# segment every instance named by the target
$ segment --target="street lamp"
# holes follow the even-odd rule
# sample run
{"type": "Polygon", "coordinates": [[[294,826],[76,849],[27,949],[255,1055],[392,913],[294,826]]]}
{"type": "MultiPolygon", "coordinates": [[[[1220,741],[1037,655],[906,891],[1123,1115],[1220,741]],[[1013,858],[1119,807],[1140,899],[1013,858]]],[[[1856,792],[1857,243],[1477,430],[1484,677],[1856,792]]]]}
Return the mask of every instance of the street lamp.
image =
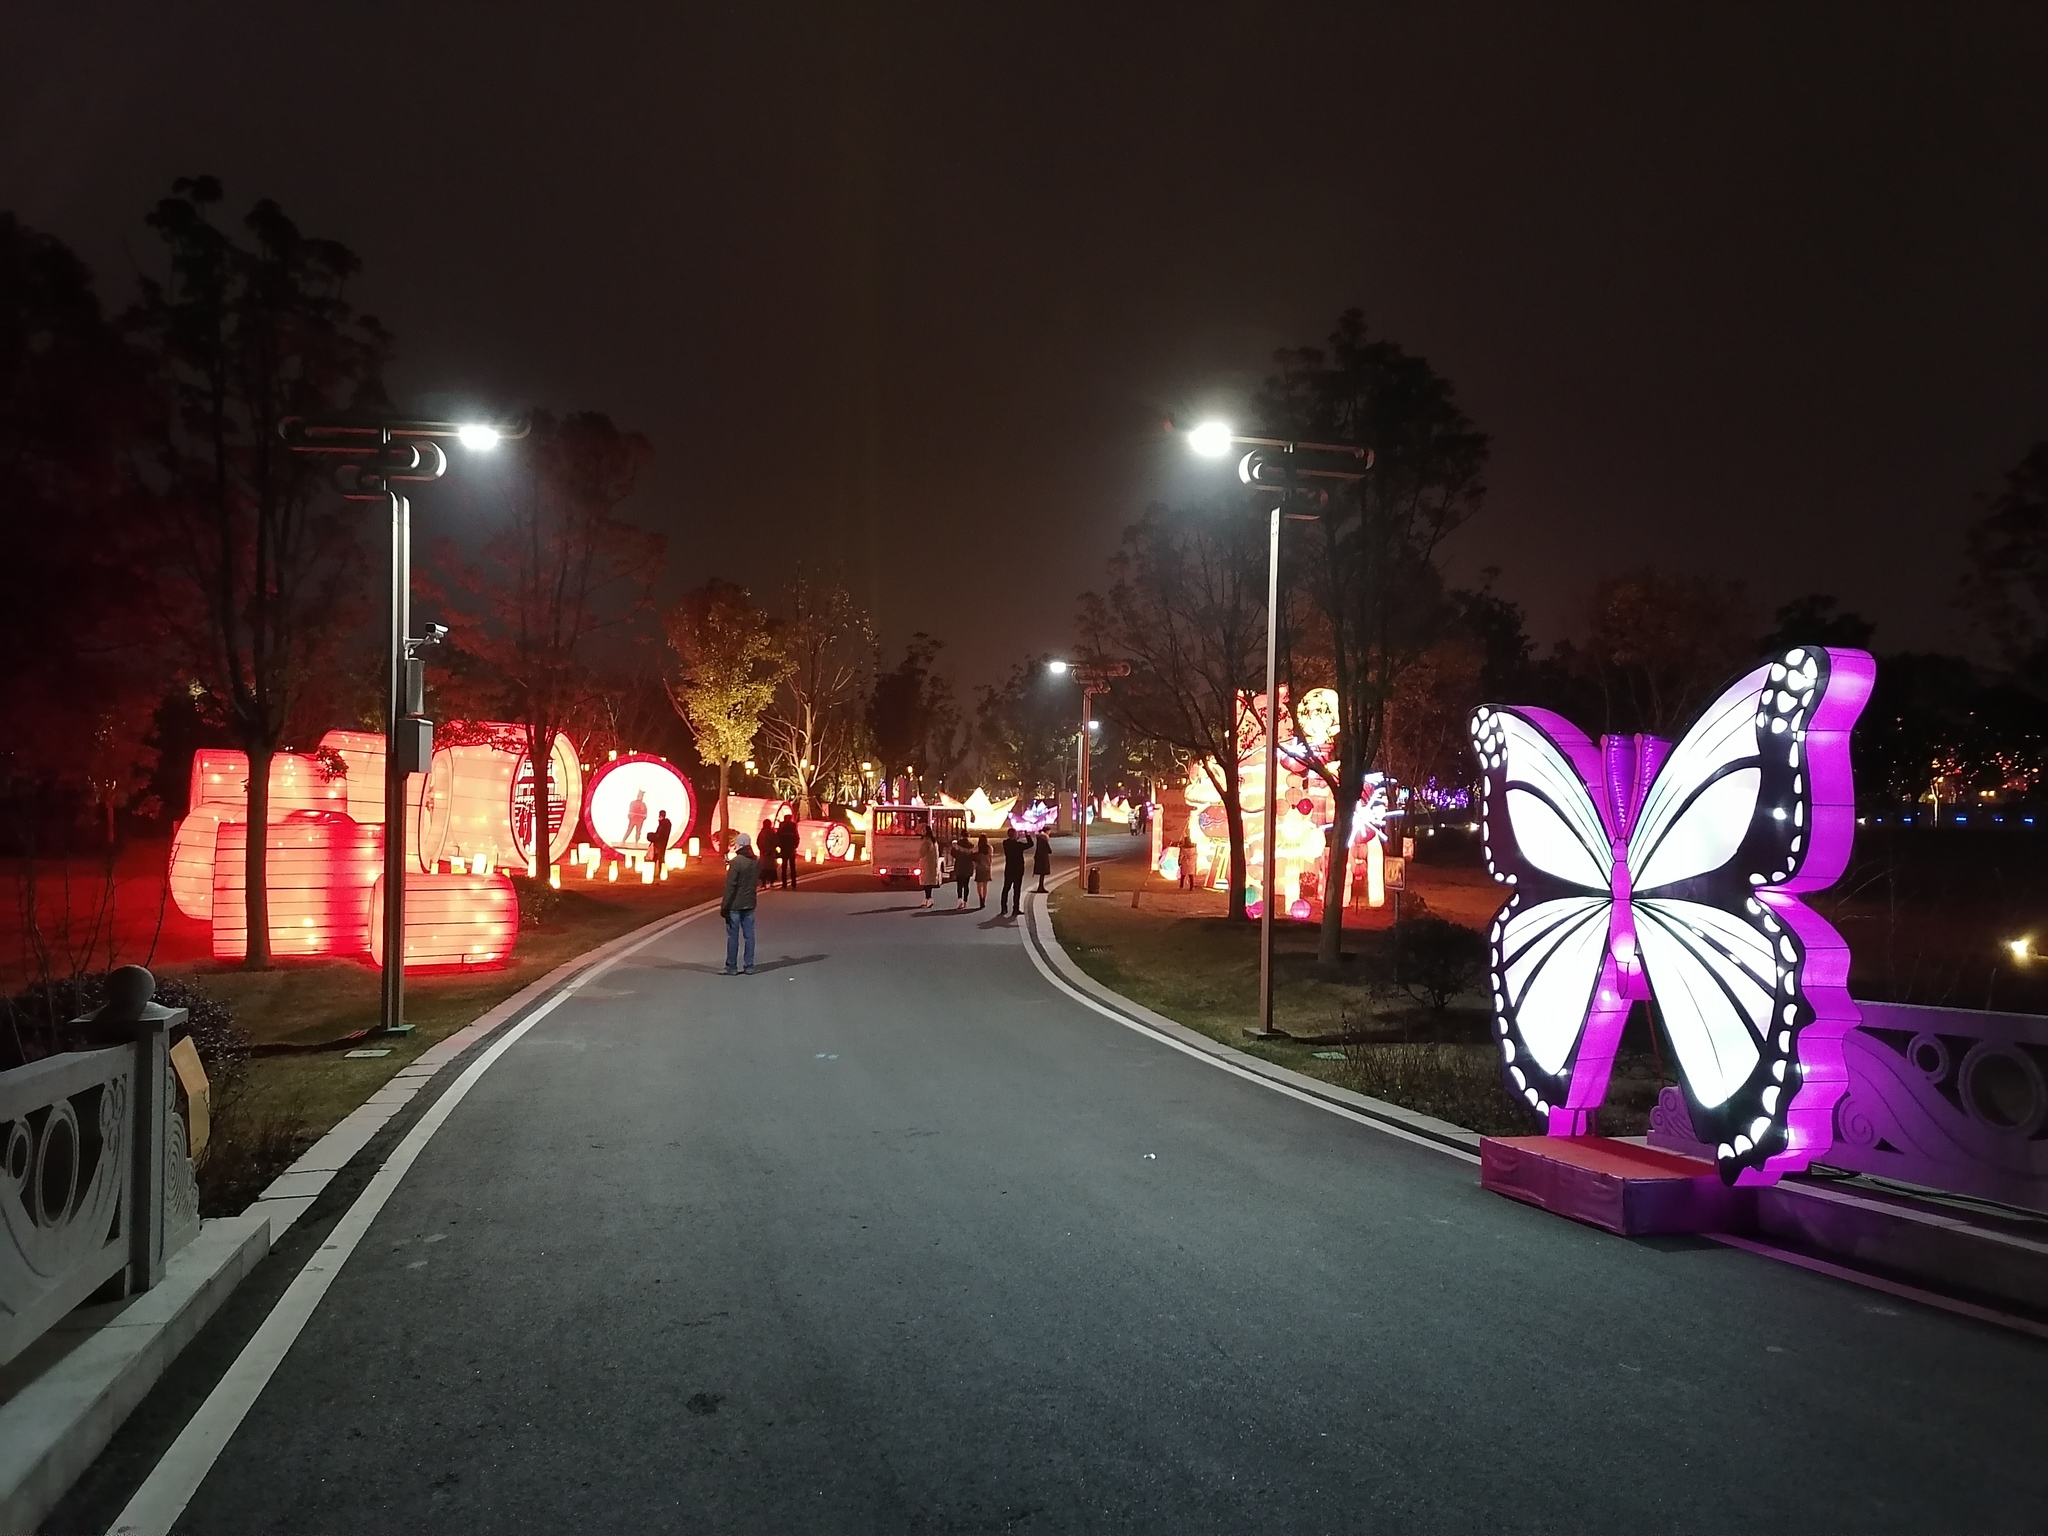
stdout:
{"type": "MultiPolygon", "coordinates": [[[[1273,940],[1278,738],[1277,677],[1277,626],[1281,523],[1286,516],[1312,521],[1315,514],[1288,514],[1287,505],[1304,490],[1326,505],[1328,490],[1302,481],[1356,484],[1374,464],[1371,448],[1236,435],[1227,423],[1211,420],[1184,433],[1190,449],[1205,457],[1221,458],[1240,446],[1248,449],[1239,462],[1239,479],[1252,489],[1278,492],[1270,515],[1266,653],[1266,710],[1262,825],[1263,869],[1261,887],[1259,1012],[1254,1038],[1272,1038],[1272,944],[1273,940]]],[[[1351,808],[1339,810],[1339,828],[1349,830],[1351,808]]]]}
{"type": "Polygon", "coordinates": [[[1056,675],[1071,675],[1082,688],[1082,721],[1079,739],[1078,798],[1079,872],[1084,895],[1090,890],[1087,851],[1089,812],[1089,779],[1090,733],[1099,725],[1092,717],[1092,701],[1095,696],[1108,693],[1110,679],[1129,676],[1131,669],[1128,662],[1117,662],[1094,666],[1074,666],[1062,660],[1048,662],[1048,671],[1056,675]]]}
{"type": "Polygon", "coordinates": [[[388,1033],[406,1032],[403,1015],[406,777],[431,768],[432,724],[423,717],[423,649],[440,644],[448,632],[442,625],[429,625],[425,636],[410,636],[410,503],[401,486],[441,479],[449,461],[440,443],[451,438],[473,451],[485,451],[505,439],[524,437],[528,424],[503,425],[387,418],[338,417],[314,420],[290,416],[279,424],[280,434],[291,452],[323,456],[333,462],[335,486],[347,500],[385,502],[390,516],[385,781],[383,956],[379,1030],[388,1033]]]}

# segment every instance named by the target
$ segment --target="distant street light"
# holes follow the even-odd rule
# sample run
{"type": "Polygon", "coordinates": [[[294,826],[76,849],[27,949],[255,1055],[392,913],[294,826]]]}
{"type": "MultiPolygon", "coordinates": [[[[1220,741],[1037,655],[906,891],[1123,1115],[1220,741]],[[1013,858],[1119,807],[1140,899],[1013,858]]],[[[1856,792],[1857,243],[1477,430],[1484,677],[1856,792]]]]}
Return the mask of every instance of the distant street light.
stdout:
{"type": "Polygon", "coordinates": [[[448,467],[441,441],[453,438],[474,451],[492,448],[501,440],[526,436],[527,424],[499,425],[386,418],[343,417],[313,420],[291,416],[279,424],[280,435],[293,453],[325,456],[334,462],[334,484],[348,500],[385,502],[390,516],[389,639],[387,661],[383,945],[380,1032],[404,1033],[403,1007],[406,775],[431,768],[432,726],[423,716],[423,666],[419,650],[441,643],[447,630],[431,624],[425,637],[410,636],[410,503],[400,486],[440,480],[448,467]]]}
{"type": "MultiPolygon", "coordinates": [[[[1270,517],[1267,612],[1263,834],[1260,927],[1260,974],[1258,1022],[1253,1037],[1272,1038],[1272,944],[1273,940],[1278,738],[1277,677],[1277,623],[1281,523],[1287,515],[1313,521],[1313,514],[1289,514],[1286,509],[1297,494],[1306,491],[1327,504],[1327,491],[1300,482],[1322,480],[1348,485],[1360,481],[1375,462],[1369,448],[1235,435],[1226,423],[1209,420],[1183,434],[1192,450],[1205,457],[1221,458],[1239,445],[1249,449],[1239,461],[1239,477],[1247,487],[1278,492],[1270,517]],[[1339,460],[1334,464],[1303,455],[1339,460]]],[[[1337,826],[1348,830],[1353,810],[1341,807],[1337,826]]]]}
{"type": "Polygon", "coordinates": [[[1129,662],[1116,662],[1094,667],[1074,666],[1062,660],[1048,662],[1048,670],[1056,675],[1070,674],[1082,689],[1082,726],[1078,740],[1078,820],[1080,881],[1084,895],[1088,893],[1089,880],[1087,846],[1090,803],[1089,782],[1090,732],[1099,728],[1099,722],[1092,718],[1092,699],[1099,694],[1107,694],[1110,679],[1127,677],[1131,670],[1129,662]]]}

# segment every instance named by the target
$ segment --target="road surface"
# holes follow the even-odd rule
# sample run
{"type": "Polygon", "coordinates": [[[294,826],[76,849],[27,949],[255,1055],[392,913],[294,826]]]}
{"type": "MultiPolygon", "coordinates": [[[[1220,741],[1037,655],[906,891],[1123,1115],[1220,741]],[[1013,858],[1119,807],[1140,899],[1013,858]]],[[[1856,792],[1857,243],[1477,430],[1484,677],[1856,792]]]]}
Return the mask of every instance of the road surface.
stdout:
{"type": "Polygon", "coordinates": [[[972,1532],[2021,1531],[2048,1523],[2048,1344],[1701,1241],[1623,1241],[1481,1192],[1472,1164],[1381,1134],[1233,1076],[1105,1019],[1050,985],[994,910],[958,915],[843,877],[841,891],[763,892],[760,974],[723,978],[716,915],[680,927],[575,994],[512,1046],[453,1111],[371,1227],[176,1526],[189,1533],[972,1532]]]}

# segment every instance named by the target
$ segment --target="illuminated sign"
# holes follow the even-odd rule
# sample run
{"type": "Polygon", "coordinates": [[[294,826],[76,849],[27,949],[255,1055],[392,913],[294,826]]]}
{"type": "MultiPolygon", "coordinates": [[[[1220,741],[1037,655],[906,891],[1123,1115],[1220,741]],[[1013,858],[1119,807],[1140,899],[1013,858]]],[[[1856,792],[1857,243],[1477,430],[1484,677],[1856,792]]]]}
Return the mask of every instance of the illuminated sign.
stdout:
{"type": "Polygon", "coordinates": [[[1655,997],[1695,1128],[1729,1183],[1767,1183],[1803,1168],[1832,1142],[1832,1112],[1845,1084],[1841,1037],[1858,1017],[1846,990],[1849,949],[1797,895],[1832,884],[1846,864],[1855,830],[1849,734],[1870,693],[1876,666],[1861,650],[1794,648],[1728,687],[1675,746],[1653,736],[1604,736],[1597,746],[1560,716],[1536,708],[1480,707],[1469,725],[1483,780],[1482,824],[1489,873],[1514,891],[1490,927],[1489,987],[1505,1074],[1513,1091],[1559,1135],[1591,1134],[1626,1018],[1635,1002],[1655,997]]]}
{"type": "MultiPolygon", "coordinates": [[[[645,852],[661,815],[666,812],[672,827],[667,841],[671,847],[682,847],[694,819],[694,802],[688,783],[673,765],[658,756],[636,754],[622,756],[599,766],[590,779],[584,802],[584,819],[601,848],[616,857],[645,852]]],[[[752,831],[734,814],[734,829],[752,831]]]]}

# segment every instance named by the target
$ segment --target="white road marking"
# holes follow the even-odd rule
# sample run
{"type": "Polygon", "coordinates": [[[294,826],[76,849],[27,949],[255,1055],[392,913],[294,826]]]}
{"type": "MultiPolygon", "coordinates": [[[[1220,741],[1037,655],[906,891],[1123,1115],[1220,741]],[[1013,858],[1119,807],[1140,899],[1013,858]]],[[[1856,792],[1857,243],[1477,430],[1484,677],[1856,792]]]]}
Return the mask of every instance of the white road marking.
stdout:
{"type": "Polygon", "coordinates": [[[689,911],[580,974],[488,1046],[421,1117],[363,1189],[317,1253],[307,1263],[111,1526],[108,1536],[167,1536],[251,1407],[311,1317],[332,1282],[429,1141],[469,1091],[512,1045],[577,991],[631,955],[715,908],[712,902],[689,911]]]}
{"type": "Polygon", "coordinates": [[[1267,1089],[1371,1129],[1473,1165],[1481,1161],[1477,1154],[1425,1137],[1251,1071],[1162,1033],[1105,1005],[1074,986],[1051,967],[1031,938],[1029,918],[1019,927],[1024,948],[1037,969],[1053,986],[1098,1014],[1203,1063],[1267,1089]]]}

